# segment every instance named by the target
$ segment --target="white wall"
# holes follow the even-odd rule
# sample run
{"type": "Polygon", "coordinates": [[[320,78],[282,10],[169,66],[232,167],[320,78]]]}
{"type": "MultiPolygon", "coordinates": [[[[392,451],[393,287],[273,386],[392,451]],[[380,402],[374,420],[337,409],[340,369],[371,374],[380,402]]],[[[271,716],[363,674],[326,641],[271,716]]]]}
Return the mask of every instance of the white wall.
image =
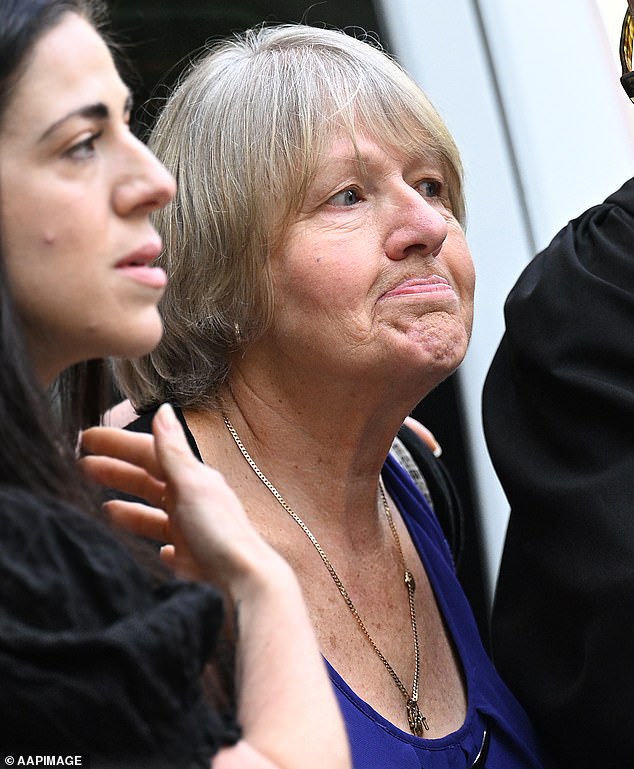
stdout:
{"type": "Polygon", "coordinates": [[[634,168],[634,110],[618,82],[615,33],[606,35],[605,19],[610,24],[627,9],[625,1],[599,0],[566,0],[384,0],[376,2],[393,51],[427,92],[456,138],[465,165],[469,241],[478,273],[474,331],[470,351],[460,371],[460,386],[469,428],[469,438],[482,524],[489,591],[493,590],[508,517],[508,506],[488,459],[481,428],[480,399],[484,377],[503,330],[502,302],[524,265],[570,219],[604,198],[630,176],[634,168]]]}

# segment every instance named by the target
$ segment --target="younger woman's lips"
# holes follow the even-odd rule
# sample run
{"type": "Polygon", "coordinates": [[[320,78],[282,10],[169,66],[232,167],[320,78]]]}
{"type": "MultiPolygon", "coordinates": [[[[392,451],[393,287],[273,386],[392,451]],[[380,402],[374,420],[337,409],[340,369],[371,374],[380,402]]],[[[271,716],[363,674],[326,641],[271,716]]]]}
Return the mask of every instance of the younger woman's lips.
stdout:
{"type": "Polygon", "coordinates": [[[117,269],[131,279],[155,289],[163,289],[167,283],[167,275],[161,267],[152,266],[152,262],[158,257],[162,249],[162,244],[160,239],[157,235],[116,263],[117,269]]]}
{"type": "Polygon", "coordinates": [[[160,267],[147,265],[133,264],[124,264],[117,268],[128,277],[151,288],[158,289],[163,289],[167,284],[167,273],[160,267]]]}

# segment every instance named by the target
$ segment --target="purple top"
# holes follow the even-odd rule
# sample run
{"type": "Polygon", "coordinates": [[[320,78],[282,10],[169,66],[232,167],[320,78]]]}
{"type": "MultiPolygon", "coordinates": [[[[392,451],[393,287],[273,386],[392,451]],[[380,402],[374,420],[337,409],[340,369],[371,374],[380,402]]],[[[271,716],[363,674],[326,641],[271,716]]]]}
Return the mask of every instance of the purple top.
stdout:
{"type": "Polygon", "coordinates": [[[393,457],[389,455],[383,471],[385,485],[398,507],[426,571],[464,674],[468,695],[468,707],[465,721],[458,731],[438,739],[423,739],[397,728],[360,699],[332,667],[328,667],[346,723],[351,743],[354,765],[360,769],[467,769],[471,767],[491,769],[535,769],[543,767],[535,734],[524,712],[500,678],[483,647],[472,611],[456,576],[450,552],[442,531],[433,513],[413,482],[393,457]]]}

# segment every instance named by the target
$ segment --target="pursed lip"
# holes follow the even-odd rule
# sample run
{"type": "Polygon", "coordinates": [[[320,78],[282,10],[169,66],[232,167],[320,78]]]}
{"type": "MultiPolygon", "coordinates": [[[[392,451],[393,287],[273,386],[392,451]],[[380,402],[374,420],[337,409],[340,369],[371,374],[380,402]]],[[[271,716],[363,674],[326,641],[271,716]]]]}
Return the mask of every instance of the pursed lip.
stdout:
{"type": "Polygon", "coordinates": [[[450,293],[455,294],[453,287],[447,279],[438,275],[434,274],[433,275],[422,277],[414,277],[403,280],[395,286],[383,294],[383,298],[414,295],[422,295],[446,293],[450,293]]]}

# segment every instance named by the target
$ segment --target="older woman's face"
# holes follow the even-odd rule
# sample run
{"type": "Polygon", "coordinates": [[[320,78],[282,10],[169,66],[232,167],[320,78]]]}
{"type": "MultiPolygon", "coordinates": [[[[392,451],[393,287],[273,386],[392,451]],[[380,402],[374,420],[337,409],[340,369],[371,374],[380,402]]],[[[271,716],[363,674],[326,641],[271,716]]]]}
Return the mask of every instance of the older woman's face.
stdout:
{"type": "Polygon", "coordinates": [[[9,280],[37,371],[47,381],[68,365],[92,357],[142,354],[159,341],[163,329],[156,305],[165,287],[165,273],[148,265],[160,252],[160,239],[148,220],[149,212],[168,202],[174,193],[174,180],[128,129],[129,92],[120,79],[106,45],[90,25],[71,12],[39,40],[7,108],[0,133],[0,185],[3,246],[9,280]]]}
{"type": "Polygon", "coordinates": [[[283,245],[272,257],[276,302],[272,333],[279,353],[299,366],[303,361],[323,372],[369,382],[372,377],[417,376],[422,386],[431,388],[454,370],[464,358],[471,330],[475,279],[472,261],[462,229],[449,207],[445,176],[439,162],[426,158],[410,159],[384,150],[376,141],[361,136],[357,138],[358,158],[349,138],[336,138],[327,152],[309,189],[302,213],[291,226],[283,245]]]}

